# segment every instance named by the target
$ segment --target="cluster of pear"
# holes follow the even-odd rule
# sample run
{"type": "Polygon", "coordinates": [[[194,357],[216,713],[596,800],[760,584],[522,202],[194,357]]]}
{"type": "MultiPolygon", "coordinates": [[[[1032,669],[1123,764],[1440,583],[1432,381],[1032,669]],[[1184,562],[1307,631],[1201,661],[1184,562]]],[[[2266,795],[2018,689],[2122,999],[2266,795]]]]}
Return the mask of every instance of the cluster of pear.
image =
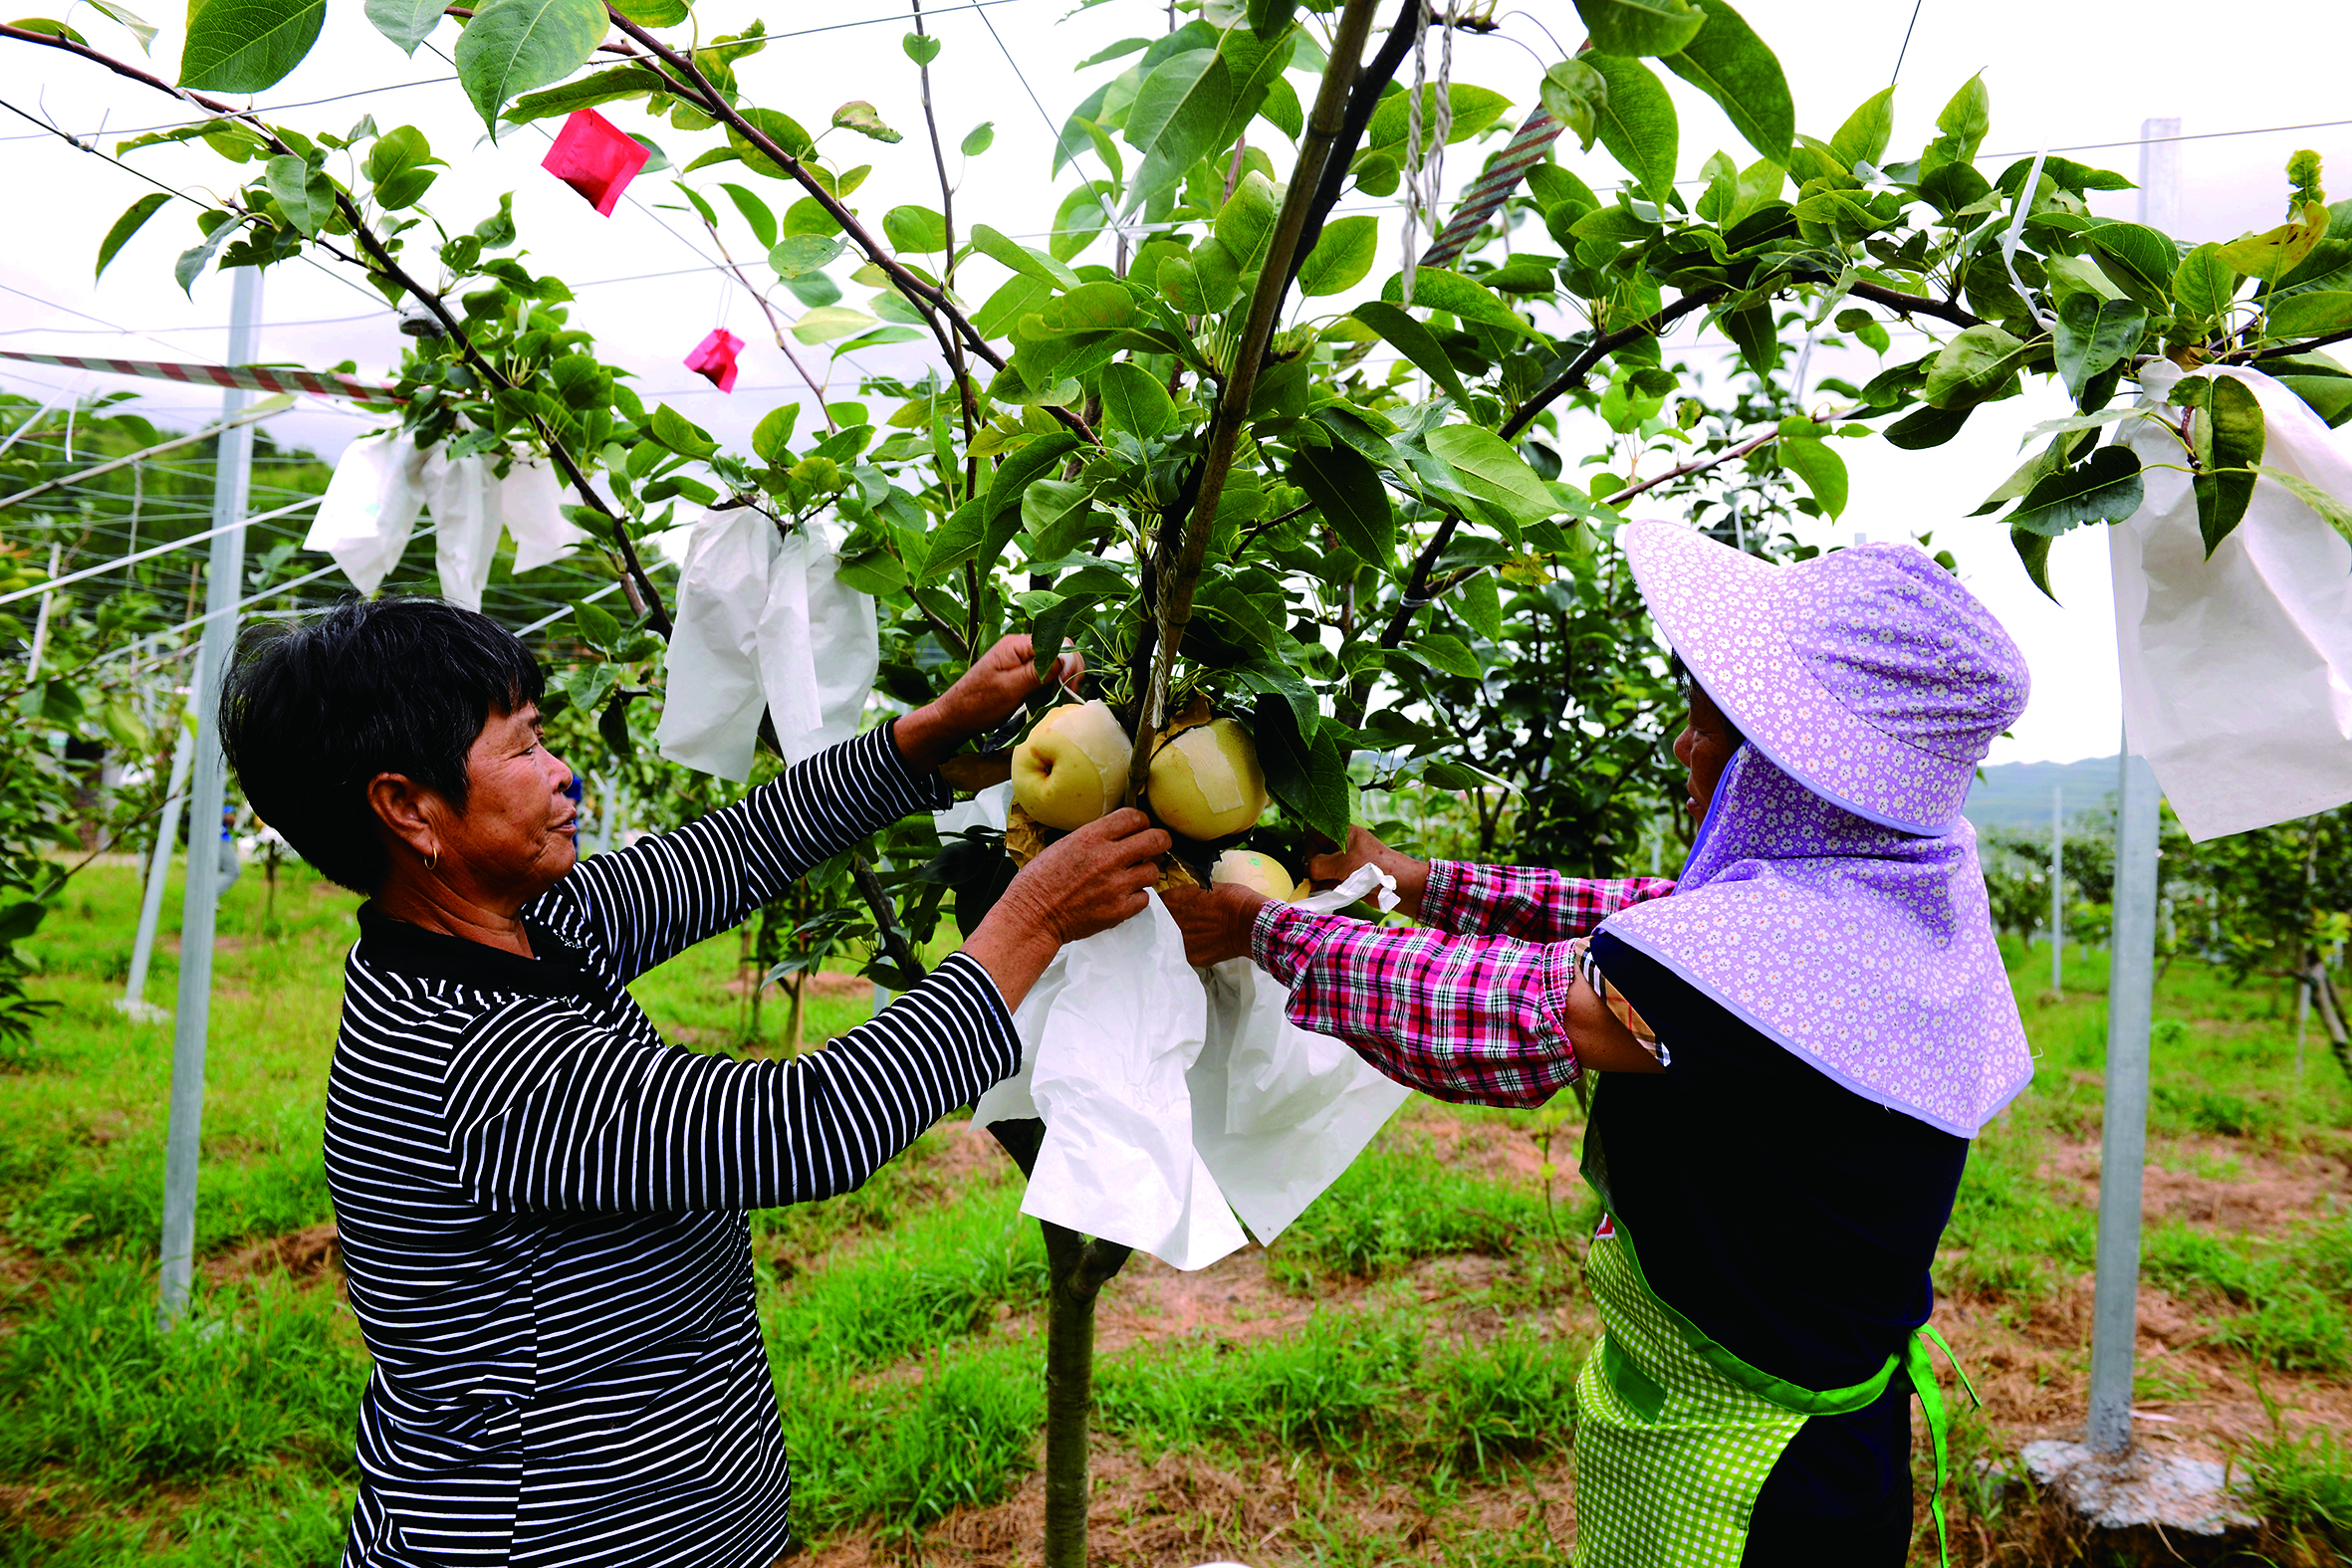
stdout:
{"type": "Polygon", "coordinates": [[[1212,885],[1241,884],[1280,902],[1294,902],[1310,892],[1307,883],[1294,881],[1283,863],[1260,851],[1235,848],[1224,851],[1212,869],[1212,885]]]}
{"type": "MultiPolygon", "coordinates": [[[[1108,705],[1098,700],[1050,710],[1014,750],[1012,765],[1014,794],[1021,807],[1040,824],[1063,830],[1077,829],[1117,808],[1124,795],[1132,743],[1108,705]]],[[[1174,833],[1203,843],[1229,837],[1253,827],[1269,803],[1264,776],[1249,734],[1232,720],[1219,718],[1183,730],[1159,748],[1150,765],[1146,793],[1153,817],[1174,833]]]]}

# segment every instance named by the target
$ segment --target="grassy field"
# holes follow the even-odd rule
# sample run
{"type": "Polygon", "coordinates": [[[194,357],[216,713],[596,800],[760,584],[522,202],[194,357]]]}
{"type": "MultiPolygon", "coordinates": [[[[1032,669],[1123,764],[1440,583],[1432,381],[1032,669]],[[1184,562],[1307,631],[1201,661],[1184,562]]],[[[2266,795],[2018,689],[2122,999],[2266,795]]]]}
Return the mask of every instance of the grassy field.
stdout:
{"type": "MultiPolygon", "coordinates": [[[[319,1151],[321,1105],[352,900],[290,866],[270,901],[258,867],[229,891],[221,922],[199,1209],[200,1301],[186,1332],[155,1330],[153,1268],[171,1029],[118,1014],[136,876],[126,864],[87,872],[41,934],[42,994],[58,1003],[29,1059],[0,1074],[0,1564],[327,1565],[336,1559],[352,1494],[351,1419],[367,1360],[342,1298],[319,1151]]],[[[1418,1100],[1290,1234],[1190,1275],[1139,1258],[1101,1298],[1096,1559],[1123,1563],[1563,1563],[1573,1538],[1572,1375],[1595,1326],[1578,1271],[1590,1201],[1574,1177],[1572,1099],[1567,1114],[1459,1111],[1418,1100]]],[[[2318,1039],[2299,1081],[2280,998],[2179,964],[2160,988],[2138,1406],[2150,1444],[2229,1460],[2266,1522],[2237,1561],[2352,1562],[2352,1096],[2318,1039]]],[[[1035,1561],[1042,1527],[1042,1248],[1003,1155],[950,1122],[848,1198],[755,1218],[763,1319],[797,1473],[799,1525],[825,1568],[885,1559],[988,1564],[1035,1561]]],[[[1952,1509],[1956,1562],[2136,1561],[2066,1540],[2047,1508],[1975,1464],[2081,1422],[2105,1023],[2100,955],[2079,955],[2066,1000],[2046,1000],[2047,954],[2011,955],[2041,1069],[2033,1088],[1977,1146],[1939,1274],[1940,1314],[1986,1402],[1961,1418],[1952,1509]]],[[[775,1051],[786,1011],[772,994],[748,1041],[736,937],[708,942],[636,988],[667,1033],[702,1048],[775,1051]]],[[[810,1038],[829,1038],[870,1009],[848,987],[811,1003],[810,1038]]],[[[159,952],[148,999],[169,1003],[176,970],[159,952]]],[[[1913,1561],[1937,1560],[1924,1507],[1913,1561]]]]}

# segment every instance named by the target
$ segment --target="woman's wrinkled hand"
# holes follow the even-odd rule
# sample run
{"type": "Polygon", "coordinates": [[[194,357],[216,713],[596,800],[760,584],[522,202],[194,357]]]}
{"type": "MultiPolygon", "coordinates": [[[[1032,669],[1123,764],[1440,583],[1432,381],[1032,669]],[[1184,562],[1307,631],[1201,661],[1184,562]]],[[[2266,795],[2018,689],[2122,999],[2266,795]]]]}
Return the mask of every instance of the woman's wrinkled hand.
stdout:
{"type": "Polygon", "coordinates": [[[966,742],[998,728],[1032,697],[1058,683],[1074,692],[1085,668],[1082,656],[1072,647],[1062,651],[1044,682],[1036,677],[1034,640],[1025,634],[1003,637],[945,693],[896,721],[895,737],[901,754],[917,769],[934,769],[966,742]]]}
{"type": "Polygon", "coordinates": [[[1232,959],[1252,954],[1252,934],[1259,913],[1269,901],[1266,894],[1234,882],[1208,888],[1184,887],[1167,889],[1162,897],[1185,939],[1187,961],[1199,969],[1232,959]]]}
{"type": "Polygon", "coordinates": [[[1147,908],[1146,892],[1159,878],[1157,859],[1173,846],[1169,833],[1151,825],[1142,810],[1123,808],[1058,839],[1021,870],[967,943],[964,951],[988,969],[1009,1007],[1016,1007],[1061,946],[1120,924],[1147,908]]]}
{"type": "Polygon", "coordinates": [[[1409,916],[1418,917],[1431,865],[1391,848],[1361,825],[1351,825],[1346,844],[1330,853],[1313,856],[1307,861],[1306,872],[1310,884],[1319,891],[1339,884],[1361,866],[1370,863],[1394,877],[1400,909],[1409,916]]]}

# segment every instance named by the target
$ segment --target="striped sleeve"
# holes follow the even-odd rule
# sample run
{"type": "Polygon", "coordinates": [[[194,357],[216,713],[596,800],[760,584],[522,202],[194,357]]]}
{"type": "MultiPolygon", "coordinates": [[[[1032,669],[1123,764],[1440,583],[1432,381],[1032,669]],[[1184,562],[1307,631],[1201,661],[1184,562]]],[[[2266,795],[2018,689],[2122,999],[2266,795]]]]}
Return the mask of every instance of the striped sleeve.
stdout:
{"type": "Polygon", "coordinates": [[[1672,893],[1672,879],[1647,877],[1609,879],[1571,878],[1547,869],[1439,860],[1432,861],[1418,916],[1422,924],[1456,934],[1510,937],[1535,943],[1555,943],[1586,935],[1602,920],[1624,908],[1672,893]]]}
{"type": "Polygon", "coordinates": [[[940,809],[952,803],[952,791],[934,776],[916,773],[898,751],[891,725],[884,724],[795,766],[781,779],[754,790],[738,803],[616,853],[599,854],[584,862],[546,897],[572,901],[623,983],[712,935],[731,929],[813,867],[878,829],[915,811],[940,809]]]}
{"type": "Polygon", "coordinates": [[[871,1021],[791,1062],[743,1061],[632,1042],[547,999],[521,999],[485,1018],[454,1055],[446,1083],[445,1110],[458,1178],[479,1203],[499,1211],[617,1212],[737,1211],[818,1200],[853,1190],[936,1121],[1018,1067],[1019,1041],[996,986],[977,961],[957,953],[871,1021]]]}

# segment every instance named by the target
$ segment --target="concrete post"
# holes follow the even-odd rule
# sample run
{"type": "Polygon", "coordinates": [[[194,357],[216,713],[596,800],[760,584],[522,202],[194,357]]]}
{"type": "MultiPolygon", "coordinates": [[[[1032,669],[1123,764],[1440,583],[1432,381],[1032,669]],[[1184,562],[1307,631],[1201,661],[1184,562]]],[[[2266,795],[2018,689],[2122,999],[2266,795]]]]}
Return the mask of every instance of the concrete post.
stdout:
{"type": "Polygon", "coordinates": [[[2053,789],[2050,868],[2051,994],[2055,997],[2062,995],[2062,964],[2064,899],[2062,786],[2053,789]]]}
{"type": "MultiPolygon", "coordinates": [[[[184,1313],[191,1288],[197,1179],[218,877],[218,841],[225,791],[225,770],[217,719],[223,672],[235,639],[243,568],[245,529],[231,528],[212,539],[207,569],[207,618],[199,648],[194,688],[200,695],[190,783],[190,823],[164,1183],[160,1271],[160,1316],[167,1327],[184,1313]]],[[[248,512],[254,426],[245,423],[218,437],[213,518],[215,528],[236,522],[248,512]]],[[[235,269],[227,360],[232,366],[253,360],[261,307],[261,274],[255,269],[235,269]]],[[[251,393],[233,388],[223,395],[223,419],[233,419],[251,400],[251,393]]]]}
{"type": "MultiPolygon", "coordinates": [[[[183,720],[174,747],[166,800],[159,814],[156,838],[150,861],[124,996],[118,1005],[119,1009],[138,1017],[146,1008],[144,992],[171,855],[178,836],[178,826],[187,800],[186,785],[192,763],[195,735],[183,720]]],[[[188,699],[189,719],[202,709],[201,677],[193,677],[188,699]]]]}

